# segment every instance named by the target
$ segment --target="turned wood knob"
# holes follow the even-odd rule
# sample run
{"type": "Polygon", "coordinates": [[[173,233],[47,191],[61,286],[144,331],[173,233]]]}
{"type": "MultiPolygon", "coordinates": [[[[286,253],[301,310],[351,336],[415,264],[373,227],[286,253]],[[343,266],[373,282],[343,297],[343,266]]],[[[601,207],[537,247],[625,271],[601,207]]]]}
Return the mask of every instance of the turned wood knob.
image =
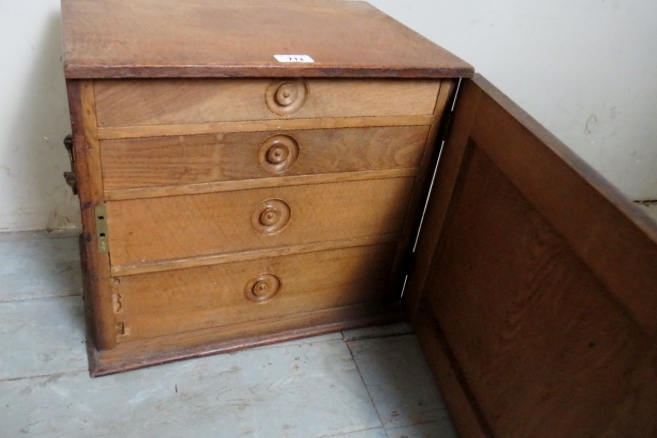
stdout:
{"type": "Polygon", "coordinates": [[[254,210],[251,217],[251,223],[254,230],[262,234],[269,235],[280,232],[288,223],[291,217],[291,211],[289,206],[285,201],[278,199],[269,199],[260,203],[254,210]]]}
{"type": "Polygon", "coordinates": [[[277,224],[281,220],[282,214],[280,211],[273,208],[266,208],[260,215],[260,220],[259,218],[260,223],[264,226],[273,226],[277,224]]]}
{"type": "Polygon", "coordinates": [[[296,163],[299,153],[299,146],[296,140],[290,135],[279,134],[268,138],[264,141],[259,150],[259,161],[261,166],[266,170],[272,173],[281,173],[286,171],[296,163]]]}
{"type": "Polygon", "coordinates": [[[261,274],[253,278],[246,283],[244,291],[245,298],[254,302],[263,302],[271,299],[280,291],[282,284],[280,279],[276,275],[265,273],[267,274],[261,274]]]}
{"type": "Polygon", "coordinates": [[[268,163],[275,164],[279,164],[285,161],[289,155],[289,149],[283,145],[277,144],[269,148],[267,152],[266,159],[268,163]]]}
{"type": "Polygon", "coordinates": [[[297,86],[293,83],[285,83],[279,87],[276,91],[275,98],[277,104],[281,106],[288,106],[294,103],[298,98],[299,91],[297,86]]]}
{"type": "Polygon", "coordinates": [[[281,116],[290,115],[300,110],[303,106],[306,100],[308,93],[308,87],[304,80],[287,80],[285,81],[278,81],[271,84],[267,89],[265,94],[265,98],[268,108],[274,113],[281,116]]]}

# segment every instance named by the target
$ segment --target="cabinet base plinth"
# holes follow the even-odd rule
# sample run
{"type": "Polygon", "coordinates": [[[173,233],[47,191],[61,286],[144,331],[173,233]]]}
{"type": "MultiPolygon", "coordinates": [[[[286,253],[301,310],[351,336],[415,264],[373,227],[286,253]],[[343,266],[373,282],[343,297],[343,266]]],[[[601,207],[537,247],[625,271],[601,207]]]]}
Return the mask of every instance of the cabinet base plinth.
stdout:
{"type": "MultiPolygon", "coordinates": [[[[288,317],[275,322],[269,321],[267,325],[276,327],[267,333],[239,336],[234,335],[236,327],[230,329],[229,339],[223,332],[227,330],[222,327],[181,334],[160,337],[152,339],[121,343],[111,350],[97,350],[88,336],[87,347],[90,376],[96,377],[138,369],[186,359],[198,358],[222,353],[226,353],[345,330],[383,324],[399,322],[405,320],[405,315],[400,305],[378,305],[368,304],[327,310],[288,317]],[[193,342],[206,339],[216,339],[197,344],[193,342]]],[[[260,322],[252,322],[249,326],[256,326],[260,322]]],[[[248,324],[244,325],[238,328],[246,329],[248,324]]]]}

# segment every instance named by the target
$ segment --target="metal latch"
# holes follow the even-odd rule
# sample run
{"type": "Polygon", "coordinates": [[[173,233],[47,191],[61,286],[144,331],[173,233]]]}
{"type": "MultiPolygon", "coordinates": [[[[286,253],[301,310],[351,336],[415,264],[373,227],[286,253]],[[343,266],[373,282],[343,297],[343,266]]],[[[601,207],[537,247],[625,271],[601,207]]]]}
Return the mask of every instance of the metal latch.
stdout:
{"type": "Polygon", "coordinates": [[[107,220],[107,214],[105,205],[99,205],[94,208],[95,216],[95,222],[96,236],[98,248],[98,253],[108,253],[109,251],[108,231],[107,220]]]}
{"type": "Polygon", "coordinates": [[[71,167],[71,171],[63,173],[66,183],[70,186],[72,190],[74,195],[78,195],[77,184],[77,177],[75,171],[75,158],[73,144],[73,138],[70,134],[65,137],[63,141],[64,145],[67,150],[69,157],[71,167]]]}

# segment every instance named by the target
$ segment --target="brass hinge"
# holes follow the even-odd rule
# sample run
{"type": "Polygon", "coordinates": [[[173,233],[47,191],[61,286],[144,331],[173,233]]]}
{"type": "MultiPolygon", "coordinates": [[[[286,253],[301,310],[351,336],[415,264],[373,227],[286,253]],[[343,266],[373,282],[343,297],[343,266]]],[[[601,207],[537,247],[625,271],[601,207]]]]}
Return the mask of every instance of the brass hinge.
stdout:
{"type": "Polygon", "coordinates": [[[94,208],[95,216],[95,225],[97,244],[99,253],[109,253],[108,229],[107,222],[107,214],[105,205],[99,205],[94,208]]]}

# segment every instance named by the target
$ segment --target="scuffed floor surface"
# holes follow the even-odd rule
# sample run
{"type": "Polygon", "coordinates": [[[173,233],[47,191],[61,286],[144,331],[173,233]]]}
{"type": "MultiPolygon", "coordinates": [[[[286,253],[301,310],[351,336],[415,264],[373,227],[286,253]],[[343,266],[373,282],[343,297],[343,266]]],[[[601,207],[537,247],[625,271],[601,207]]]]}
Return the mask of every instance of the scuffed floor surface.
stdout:
{"type": "Polygon", "coordinates": [[[77,237],[21,233],[0,235],[0,420],[0,437],[144,437],[309,438],[330,437],[353,438],[451,438],[457,436],[414,337],[407,326],[402,324],[333,334],[230,354],[180,362],[122,374],[92,379],[87,374],[77,237]]]}

